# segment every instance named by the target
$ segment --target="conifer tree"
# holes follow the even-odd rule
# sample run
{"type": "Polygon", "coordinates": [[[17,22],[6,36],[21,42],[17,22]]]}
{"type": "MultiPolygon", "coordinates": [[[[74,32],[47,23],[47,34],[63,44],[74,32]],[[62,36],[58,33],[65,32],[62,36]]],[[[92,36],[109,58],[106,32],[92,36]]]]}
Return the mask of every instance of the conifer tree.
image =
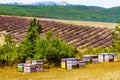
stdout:
{"type": "Polygon", "coordinates": [[[36,41],[39,37],[39,35],[41,32],[42,27],[36,19],[35,17],[30,23],[26,37],[24,41],[20,44],[19,48],[21,53],[25,53],[26,56],[29,57],[27,56],[33,57],[33,54],[37,53],[35,52],[36,42],[36,41]]]}

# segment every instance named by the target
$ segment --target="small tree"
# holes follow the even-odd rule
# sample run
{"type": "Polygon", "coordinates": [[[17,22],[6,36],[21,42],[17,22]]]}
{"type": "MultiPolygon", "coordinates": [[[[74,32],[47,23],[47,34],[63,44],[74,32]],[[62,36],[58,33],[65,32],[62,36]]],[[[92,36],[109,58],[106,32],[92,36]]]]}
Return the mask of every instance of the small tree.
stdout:
{"type": "Polygon", "coordinates": [[[10,34],[9,34],[5,36],[5,44],[1,47],[0,48],[0,66],[5,66],[8,65],[6,66],[11,65],[17,62],[17,59],[18,57],[16,44],[14,40],[10,34]]]}
{"type": "Polygon", "coordinates": [[[113,43],[111,48],[113,51],[114,52],[120,52],[120,20],[118,24],[115,28],[115,30],[112,35],[113,35],[113,43]]]}
{"type": "Polygon", "coordinates": [[[19,51],[20,53],[24,53],[24,56],[27,58],[28,57],[32,58],[34,56],[32,55],[36,53],[35,50],[36,45],[36,41],[39,37],[39,35],[41,32],[42,27],[36,19],[35,17],[30,23],[30,25],[28,29],[27,36],[26,37],[20,45],[19,47],[19,51]]]}

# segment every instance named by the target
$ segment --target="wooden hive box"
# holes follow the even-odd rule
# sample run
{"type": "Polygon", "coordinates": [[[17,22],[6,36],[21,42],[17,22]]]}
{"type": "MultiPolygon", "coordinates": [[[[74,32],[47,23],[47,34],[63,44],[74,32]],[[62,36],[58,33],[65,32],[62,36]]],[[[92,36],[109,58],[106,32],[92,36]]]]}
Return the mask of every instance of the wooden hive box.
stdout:
{"type": "Polygon", "coordinates": [[[80,68],[84,68],[85,66],[85,62],[83,61],[78,61],[78,67],[80,68]]]}
{"type": "Polygon", "coordinates": [[[31,72],[35,72],[36,70],[36,66],[33,64],[24,64],[24,72],[31,73],[31,72]]]}
{"type": "Polygon", "coordinates": [[[95,64],[98,63],[98,56],[96,55],[91,54],[89,55],[84,55],[82,59],[85,63],[86,64],[90,64],[91,63],[95,64]]]}
{"type": "Polygon", "coordinates": [[[99,62],[108,62],[117,61],[117,54],[113,53],[103,53],[99,54],[99,55],[98,59],[99,57],[99,62]]]}
{"type": "Polygon", "coordinates": [[[91,59],[90,61],[90,55],[84,55],[82,58],[82,59],[85,63],[86,64],[90,64],[91,59]]]}
{"type": "Polygon", "coordinates": [[[24,72],[24,63],[20,63],[19,65],[18,63],[18,71],[20,72],[24,72]]]}
{"type": "Polygon", "coordinates": [[[32,64],[32,60],[26,60],[26,64],[32,64]]]}
{"type": "Polygon", "coordinates": [[[43,60],[32,60],[32,65],[33,63],[36,67],[36,71],[38,71],[36,72],[43,71],[43,60]]]}
{"type": "Polygon", "coordinates": [[[74,58],[65,58],[61,59],[61,68],[65,69],[69,69],[78,68],[78,59],[74,58]]]}

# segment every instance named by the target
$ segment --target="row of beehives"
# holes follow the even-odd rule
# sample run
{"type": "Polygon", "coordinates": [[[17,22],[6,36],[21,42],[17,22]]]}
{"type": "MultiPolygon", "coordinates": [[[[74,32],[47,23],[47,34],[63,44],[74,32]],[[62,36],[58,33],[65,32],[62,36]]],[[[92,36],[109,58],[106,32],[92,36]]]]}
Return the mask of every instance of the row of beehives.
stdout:
{"type": "MultiPolygon", "coordinates": [[[[102,53],[97,56],[98,55],[85,55],[83,56],[81,61],[80,61],[76,58],[62,58],[61,61],[61,68],[66,69],[71,69],[76,68],[85,67],[85,64],[90,64],[91,63],[95,64],[99,62],[106,62],[117,61],[117,54],[113,53],[102,53]]],[[[21,72],[36,72],[43,71],[43,61],[41,60],[26,60],[26,63],[22,63],[18,64],[18,71],[21,72]]]]}
{"type": "Polygon", "coordinates": [[[98,55],[85,55],[82,57],[82,61],[80,61],[76,58],[65,58],[61,59],[61,68],[67,69],[71,69],[76,68],[85,67],[85,64],[90,64],[91,63],[95,64],[99,62],[108,62],[117,61],[117,54],[113,53],[102,53],[97,56],[98,55]]]}
{"type": "Polygon", "coordinates": [[[18,64],[18,71],[21,72],[36,72],[43,71],[43,61],[41,60],[26,60],[26,63],[22,63],[18,64]]]}

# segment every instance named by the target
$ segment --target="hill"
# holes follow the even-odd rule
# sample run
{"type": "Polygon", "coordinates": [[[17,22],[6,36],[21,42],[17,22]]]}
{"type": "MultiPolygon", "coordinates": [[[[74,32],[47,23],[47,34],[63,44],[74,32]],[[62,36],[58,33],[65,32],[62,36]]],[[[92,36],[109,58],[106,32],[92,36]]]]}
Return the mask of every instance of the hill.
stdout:
{"type": "Polygon", "coordinates": [[[0,5],[0,14],[5,15],[10,15],[25,16],[37,17],[42,18],[49,18],[60,19],[75,20],[90,21],[108,22],[117,22],[120,18],[120,14],[119,16],[120,12],[120,7],[110,8],[105,8],[93,6],[75,5],[73,7],[72,5],[68,6],[38,6],[22,5],[0,5]]]}
{"type": "MultiPolygon", "coordinates": [[[[83,49],[89,46],[96,47],[100,46],[107,47],[110,45],[111,45],[112,41],[112,32],[114,31],[113,29],[97,27],[92,27],[79,25],[75,25],[69,24],[58,22],[47,20],[39,20],[39,21],[43,27],[42,29],[42,33],[41,36],[44,37],[45,33],[50,30],[53,30],[53,37],[58,36],[63,39],[69,44],[70,44],[79,48],[79,49],[83,49]]],[[[29,18],[30,19],[26,18],[16,17],[0,16],[0,31],[6,31],[7,33],[12,35],[18,42],[22,40],[24,38],[28,28],[29,22],[32,20],[29,18]]]]}

